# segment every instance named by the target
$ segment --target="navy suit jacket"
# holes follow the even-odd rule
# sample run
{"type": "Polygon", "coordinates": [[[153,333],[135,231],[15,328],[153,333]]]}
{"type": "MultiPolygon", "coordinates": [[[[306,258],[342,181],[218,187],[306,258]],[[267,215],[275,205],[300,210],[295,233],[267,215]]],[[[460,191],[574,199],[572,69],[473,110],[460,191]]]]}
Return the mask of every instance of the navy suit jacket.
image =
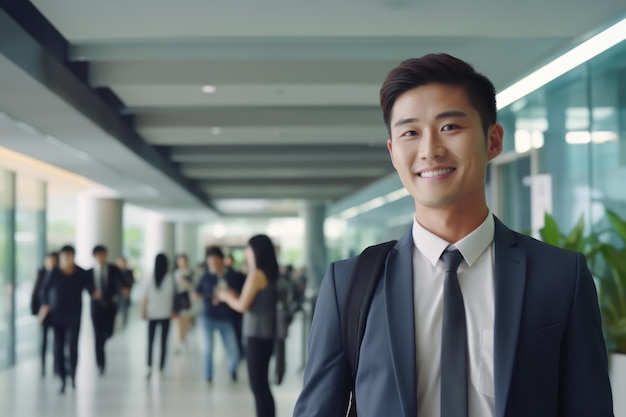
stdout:
{"type": "MultiPolygon", "coordinates": [[[[496,417],[543,417],[612,416],[612,401],[605,348],[595,286],[583,255],[556,248],[512,231],[495,218],[495,270],[494,377],[495,413],[496,417]]],[[[410,230],[389,253],[383,274],[374,293],[361,350],[355,386],[356,403],[359,417],[415,417],[417,413],[417,372],[415,340],[413,273],[413,238],[410,230]]],[[[297,417],[344,417],[350,388],[352,383],[343,352],[340,319],[346,290],[356,258],[331,264],[321,286],[310,335],[309,357],[304,378],[304,386],[293,413],[297,417]]]]}
{"type": "MultiPolygon", "coordinates": [[[[92,307],[112,307],[116,306],[119,298],[122,287],[126,286],[125,280],[120,270],[116,265],[110,264],[106,264],[107,274],[106,288],[102,289],[101,299],[97,300],[92,300],[92,307]]],[[[92,287],[96,289],[95,280],[95,267],[87,271],[92,287]]]]}

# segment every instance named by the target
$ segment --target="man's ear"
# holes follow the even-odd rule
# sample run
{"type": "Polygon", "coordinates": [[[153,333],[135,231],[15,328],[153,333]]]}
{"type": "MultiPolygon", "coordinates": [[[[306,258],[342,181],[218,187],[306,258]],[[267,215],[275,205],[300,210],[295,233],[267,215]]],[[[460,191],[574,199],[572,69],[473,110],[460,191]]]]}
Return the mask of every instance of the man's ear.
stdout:
{"type": "Polygon", "coordinates": [[[490,161],[496,157],[502,152],[503,148],[503,137],[504,133],[503,128],[500,124],[496,123],[492,126],[491,126],[488,132],[487,144],[488,156],[488,161],[490,161]]]}
{"type": "Polygon", "coordinates": [[[392,140],[390,137],[387,141],[387,148],[389,152],[391,161],[395,169],[395,164],[392,149],[393,145],[392,140]]]}

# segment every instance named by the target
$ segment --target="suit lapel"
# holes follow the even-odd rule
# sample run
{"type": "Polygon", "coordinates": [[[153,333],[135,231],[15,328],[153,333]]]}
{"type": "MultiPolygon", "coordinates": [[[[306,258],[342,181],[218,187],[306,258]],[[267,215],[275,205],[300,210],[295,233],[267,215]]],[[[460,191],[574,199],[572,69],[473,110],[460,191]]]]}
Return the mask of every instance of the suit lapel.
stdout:
{"type": "Polygon", "coordinates": [[[518,336],[523,304],[526,276],[526,253],[517,248],[515,235],[494,216],[495,222],[495,271],[495,310],[494,365],[495,401],[496,417],[504,417],[514,364],[518,336]]]}
{"type": "Polygon", "coordinates": [[[411,230],[398,242],[389,254],[387,261],[384,278],[384,286],[385,306],[387,314],[387,322],[394,372],[405,417],[417,415],[417,380],[414,311],[413,276],[413,244],[411,230]]]}

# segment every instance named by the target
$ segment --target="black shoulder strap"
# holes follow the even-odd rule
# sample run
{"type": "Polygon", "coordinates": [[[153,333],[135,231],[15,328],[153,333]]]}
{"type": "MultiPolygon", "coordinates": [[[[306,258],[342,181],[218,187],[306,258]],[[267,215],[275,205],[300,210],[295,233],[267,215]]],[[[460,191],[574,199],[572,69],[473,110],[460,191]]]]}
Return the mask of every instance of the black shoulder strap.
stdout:
{"type": "MultiPolygon", "coordinates": [[[[358,363],[361,344],[364,336],[365,326],[372,298],[388,254],[397,241],[390,241],[384,243],[368,247],[358,257],[347,288],[341,318],[341,325],[344,353],[348,363],[353,383],[355,379],[358,363]]],[[[356,409],[353,391],[349,411],[349,416],[356,416],[356,409]]]]}

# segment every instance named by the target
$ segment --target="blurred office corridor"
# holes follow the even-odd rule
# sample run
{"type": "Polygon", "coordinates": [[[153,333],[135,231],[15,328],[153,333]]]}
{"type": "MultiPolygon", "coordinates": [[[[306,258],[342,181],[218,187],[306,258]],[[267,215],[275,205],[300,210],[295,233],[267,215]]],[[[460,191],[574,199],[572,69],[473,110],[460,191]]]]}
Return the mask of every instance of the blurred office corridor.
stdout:
{"type": "MultiPolygon", "coordinates": [[[[91,323],[83,318],[79,349],[79,361],[76,380],[77,390],[68,389],[64,395],[58,393],[60,382],[52,373],[52,354],[48,357],[47,375],[41,379],[39,359],[35,357],[19,362],[16,366],[0,372],[0,416],[5,417],[73,416],[78,417],[121,417],[182,416],[189,417],[204,416],[242,417],[255,416],[253,398],[249,388],[245,361],[240,364],[238,382],[231,382],[227,369],[222,343],[216,343],[217,352],[215,358],[216,377],[211,387],[204,382],[202,374],[203,364],[201,326],[195,326],[187,341],[187,349],[181,354],[176,356],[171,336],[165,375],[161,378],[154,371],[151,380],[146,379],[146,364],[147,324],[139,319],[135,310],[127,329],[117,332],[107,345],[107,372],[102,376],[98,375],[93,348],[93,333],[91,323]]],[[[296,317],[290,329],[290,337],[287,343],[287,371],[284,381],[280,386],[272,385],[278,417],[290,417],[301,386],[302,375],[299,369],[301,365],[300,317],[296,317]]],[[[272,378],[273,362],[270,366],[270,382],[272,378]]]]}

